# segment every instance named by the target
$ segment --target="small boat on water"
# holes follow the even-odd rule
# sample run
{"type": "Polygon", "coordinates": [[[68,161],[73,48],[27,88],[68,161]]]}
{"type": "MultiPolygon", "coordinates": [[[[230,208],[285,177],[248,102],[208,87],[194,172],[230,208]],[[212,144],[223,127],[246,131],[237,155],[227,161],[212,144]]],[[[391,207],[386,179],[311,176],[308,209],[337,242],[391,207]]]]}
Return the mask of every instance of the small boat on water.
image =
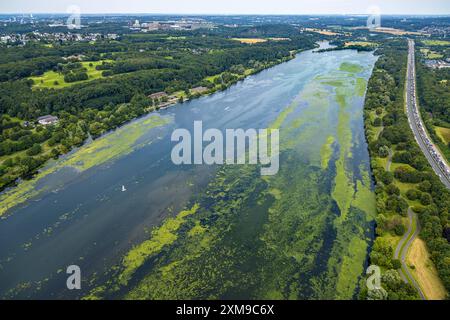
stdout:
{"type": "Polygon", "coordinates": [[[126,192],[127,190],[123,184],[122,188],[122,192],[126,192]]]}

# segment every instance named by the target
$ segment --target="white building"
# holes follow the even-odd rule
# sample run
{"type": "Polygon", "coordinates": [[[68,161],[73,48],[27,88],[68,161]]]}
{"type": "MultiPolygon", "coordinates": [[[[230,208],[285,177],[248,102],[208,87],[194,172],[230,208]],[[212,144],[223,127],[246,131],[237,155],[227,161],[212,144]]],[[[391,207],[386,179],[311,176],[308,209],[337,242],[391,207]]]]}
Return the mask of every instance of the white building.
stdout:
{"type": "Polygon", "coordinates": [[[58,118],[58,117],[50,115],[45,115],[47,116],[40,117],[37,119],[38,123],[45,126],[48,125],[53,125],[57,123],[59,119],[58,118]]]}

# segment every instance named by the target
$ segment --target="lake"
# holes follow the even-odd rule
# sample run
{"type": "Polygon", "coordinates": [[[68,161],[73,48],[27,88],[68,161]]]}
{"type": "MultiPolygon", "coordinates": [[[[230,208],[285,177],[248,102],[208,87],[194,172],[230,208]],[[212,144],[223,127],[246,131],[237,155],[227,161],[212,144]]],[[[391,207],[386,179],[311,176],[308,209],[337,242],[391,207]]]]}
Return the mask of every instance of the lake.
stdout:
{"type": "Polygon", "coordinates": [[[356,297],[374,232],[375,202],[366,141],[364,136],[363,109],[365,89],[376,59],[372,53],[347,50],[321,53],[305,51],[290,61],[253,75],[222,92],[181,104],[136,120],[50,164],[33,180],[23,182],[0,196],[3,214],[0,224],[0,298],[71,299],[75,298],[184,299],[248,298],[253,299],[351,299],[356,297]],[[262,177],[258,165],[211,166],[205,165],[174,165],[171,160],[171,134],[177,127],[192,130],[195,121],[203,121],[203,129],[247,129],[280,128],[280,170],[277,175],[262,177]],[[74,264],[80,266],[82,273],[82,290],[69,291],[66,287],[66,267],[74,264]]]}

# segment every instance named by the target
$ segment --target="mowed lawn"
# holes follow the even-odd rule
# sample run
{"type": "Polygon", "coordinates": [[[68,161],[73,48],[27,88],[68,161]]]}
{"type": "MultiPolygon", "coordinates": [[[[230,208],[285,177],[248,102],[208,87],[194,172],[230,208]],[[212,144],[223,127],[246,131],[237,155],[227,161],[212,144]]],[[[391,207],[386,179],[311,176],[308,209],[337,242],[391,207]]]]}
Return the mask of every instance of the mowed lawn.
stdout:
{"type": "Polygon", "coordinates": [[[71,86],[75,84],[91,81],[97,79],[102,78],[102,74],[103,70],[96,70],[96,66],[100,65],[103,61],[110,62],[110,61],[103,60],[101,61],[88,61],[82,62],[83,67],[87,69],[87,73],[89,78],[88,80],[79,81],[75,82],[67,83],[64,80],[64,75],[61,73],[50,71],[45,72],[42,76],[31,77],[29,78],[34,81],[33,89],[51,88],[59,89],[71,86]],[[58,84],[54,84],[56,80],[58,84]],[[92,64],[92,66],[89,65],[92,64]]]}
{"type": "Polygon", "coordinates": [[[449,128],[439,127],[435,126],[435,130],[440,139],[447,145],[450,143],[450,130],[449,128]]]}

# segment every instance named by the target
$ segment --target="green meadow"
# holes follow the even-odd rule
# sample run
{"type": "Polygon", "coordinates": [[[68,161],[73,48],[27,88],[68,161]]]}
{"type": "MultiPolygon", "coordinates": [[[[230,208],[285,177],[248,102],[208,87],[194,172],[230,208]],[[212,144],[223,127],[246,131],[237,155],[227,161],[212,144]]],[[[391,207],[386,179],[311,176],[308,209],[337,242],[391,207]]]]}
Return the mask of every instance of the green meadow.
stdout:
{"type": "Polygon", "coordinates": [[[94,80],[97,79],[102,78],[102,70],[96,70],[96,66],[101,65],[104,60],[101,61],[89,61],[81,62],[83,67],[87,69],[88,80],[66,83],[64,80],[64,75],[61,73],[53,71],[48,71],[43,74],[44,75],[28,78],[34,81],[33,88],[36,89],[41,89],[45,88],[54,89],[59,89],[69,87],[73,85],[94,80]]]}
{"type": "Polygon", "coordinates": [[[424,40],[421,42],[428,46],[446,46],[450,45],[450,41],[440,40],[424,40]]]}

